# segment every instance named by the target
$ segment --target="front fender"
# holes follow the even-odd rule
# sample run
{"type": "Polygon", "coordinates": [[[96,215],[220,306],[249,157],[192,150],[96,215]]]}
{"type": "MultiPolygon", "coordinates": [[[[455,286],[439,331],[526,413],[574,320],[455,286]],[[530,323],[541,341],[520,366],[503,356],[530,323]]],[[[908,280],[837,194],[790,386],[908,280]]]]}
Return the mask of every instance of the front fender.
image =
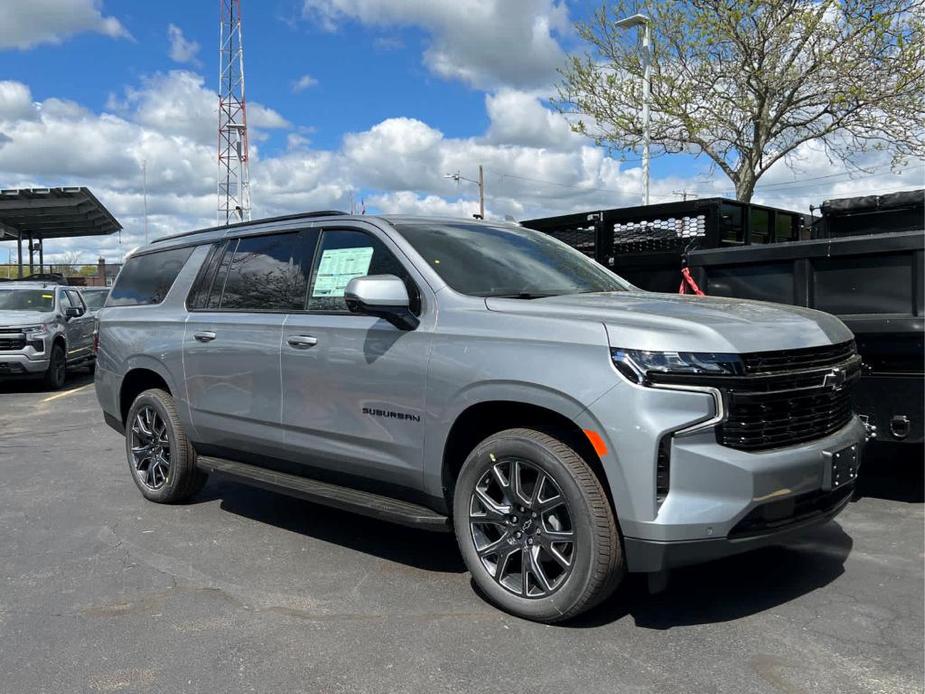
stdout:
{"type": "Polygon", "coordinates": [[[438,412],[432,410],[428,414],[429,431],[425,439],[424,461],[424,481],[425,489],[429,495],[439,497],[443,496],[443,463],[446,444],[453,426],[462,414],[475,405],[494,402],[508,402],[539,407],[553,412],[577,424],[586,408],[581,402],[566,393],[544,385],[499,379],[470,385],[460,390],[447,401],[447,406],[438,412]]]}

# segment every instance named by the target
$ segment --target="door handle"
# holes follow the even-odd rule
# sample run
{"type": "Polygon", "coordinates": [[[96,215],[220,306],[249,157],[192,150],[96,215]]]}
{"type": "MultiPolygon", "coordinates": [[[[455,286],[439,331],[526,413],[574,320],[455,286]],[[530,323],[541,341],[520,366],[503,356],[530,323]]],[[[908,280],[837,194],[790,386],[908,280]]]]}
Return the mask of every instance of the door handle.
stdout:
{"type": "Polygon", "coordinates": [[[194,333],[194,337],[197,341],[204,342],[202,343],[213,341],[216,337],[216,333],[211,331],[202,331],[194,333]]]}
{"type": "Polygon", "coordinates": [[[294,348],[301,349],[307,349],[317,344],[318,340],[314,336],[300,335],[292,335],[287,338],[288,344],[294,348]]]}

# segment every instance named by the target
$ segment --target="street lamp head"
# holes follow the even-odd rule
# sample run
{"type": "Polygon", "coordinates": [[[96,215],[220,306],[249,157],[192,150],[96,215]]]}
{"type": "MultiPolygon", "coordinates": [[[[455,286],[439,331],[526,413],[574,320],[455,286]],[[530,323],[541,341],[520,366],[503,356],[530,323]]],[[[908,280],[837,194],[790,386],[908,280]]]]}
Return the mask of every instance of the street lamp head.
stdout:
{"type": "Polygon", "coordinates": [[[628,17],[616,22],[615,26],[622,28],[630,28],[636,26],[649,24],[650,19],[647,15],[639,14],[635,14],[635,15],[628,17]]]}

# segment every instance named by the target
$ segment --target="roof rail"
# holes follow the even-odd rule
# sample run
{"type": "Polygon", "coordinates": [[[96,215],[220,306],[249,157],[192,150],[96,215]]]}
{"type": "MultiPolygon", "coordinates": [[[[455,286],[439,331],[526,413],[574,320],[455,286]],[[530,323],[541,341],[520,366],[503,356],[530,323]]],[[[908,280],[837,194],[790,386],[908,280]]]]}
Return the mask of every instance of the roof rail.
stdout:
{"type": "Polygon", "coordinates": [[[217,230],[232,229],[260,224],[293,220],[318,217],[341,216],[350,214],[339,210],[319,210],[278,216],[248,221],[238,222],[233,224],[221,225],[181,233],[163,237],[153,240],[151,244],[183,237],[217,230]]]}

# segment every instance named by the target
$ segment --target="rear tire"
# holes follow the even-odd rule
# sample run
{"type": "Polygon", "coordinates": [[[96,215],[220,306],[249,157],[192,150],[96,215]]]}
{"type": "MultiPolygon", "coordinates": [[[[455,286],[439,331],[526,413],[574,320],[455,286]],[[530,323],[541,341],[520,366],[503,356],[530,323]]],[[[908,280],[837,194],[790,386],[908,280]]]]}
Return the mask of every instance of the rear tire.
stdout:
{"type": "Polygon", "coordinates": [[[618,526],[601,483],[586,461],[561,439],[540,431],[521,428],[499,432],[482,441],[464,462],[456,483],[453,508],[455,530],[462,556],[478,589],[495,605],[521,618],[550,623],[567,620],[597,605],[614,591],[625,572],[618,526]]]}
{"type": "Polygon", "coordinates": [[[138,395],[129,410],[125,425],[126,454],[134,482],[146,499],[159,503],[178,503],[186,500],[201,490],[207,480],[207,474],[195,466],[196,454],[177,415],[175,404],[171,395],[162,389],[149,389],[138,395]]]}
{"type": "Polygon", "coordinates": [[[48,390],[58,390],[63,387],[66,380],[66,354],[63,346],[59,343],[54,343],[50,355],[49,366],[44,377],[44,384],[48,390]]]}

